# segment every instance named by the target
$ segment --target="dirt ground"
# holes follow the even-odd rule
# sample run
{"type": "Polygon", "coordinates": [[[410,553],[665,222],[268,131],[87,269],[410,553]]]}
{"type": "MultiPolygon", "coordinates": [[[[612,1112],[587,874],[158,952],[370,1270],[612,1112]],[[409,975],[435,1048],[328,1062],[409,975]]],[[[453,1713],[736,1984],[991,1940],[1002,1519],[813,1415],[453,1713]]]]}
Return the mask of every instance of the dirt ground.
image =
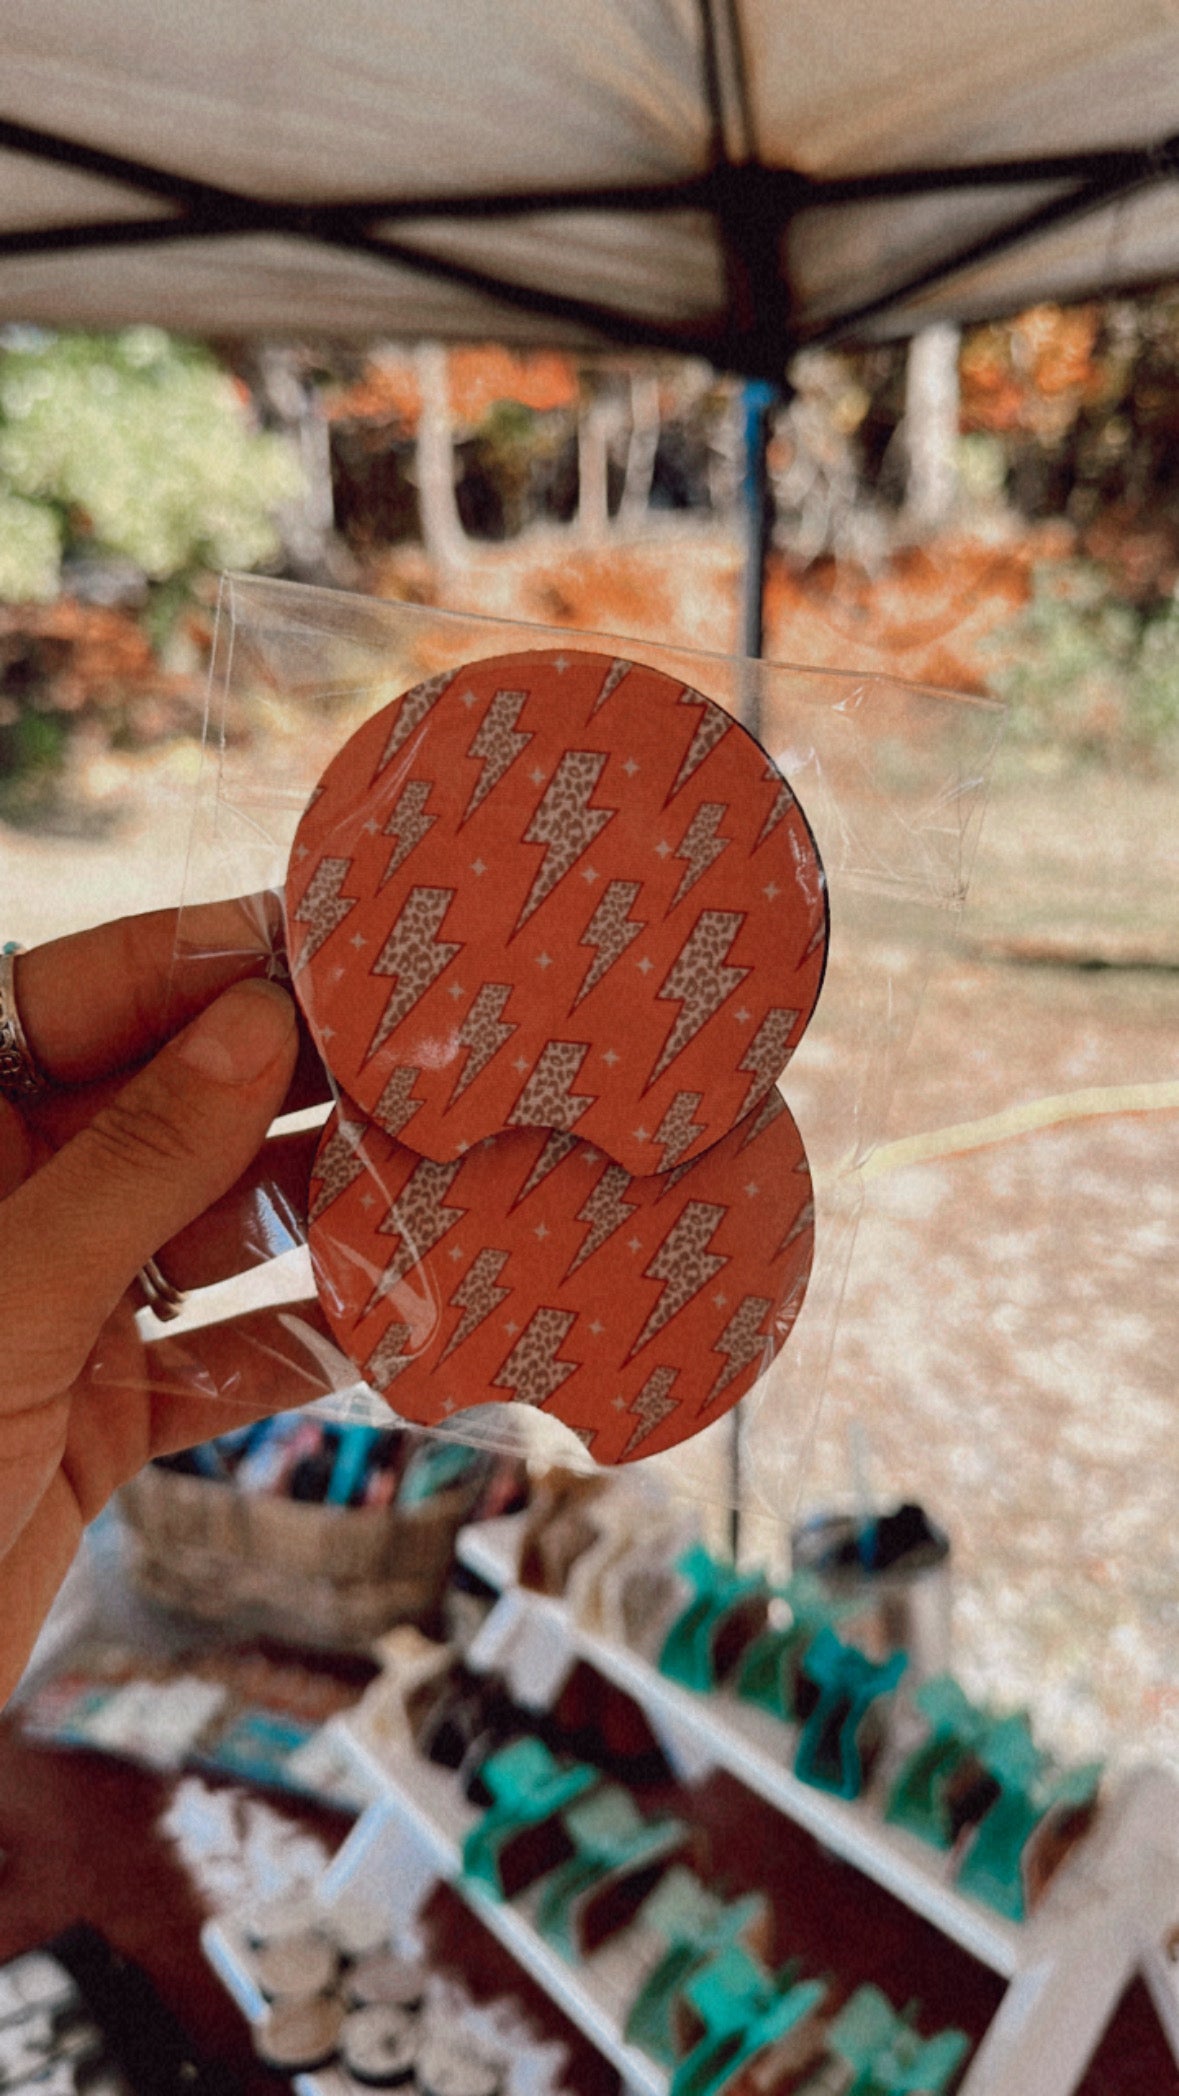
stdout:
{"type": "MultiPolygon", "coordinates": [[[[970,1691],[1032,1709],[1040,1736],[1067,1754],[1179,1761],[1179,1012],[1179,787],[1173,782],[1031,768],[1001,759],[964,914],[943,930],[882,1141],[865,1168],[865,1194],[824,1403],[784,1513],[852,1502],[856,1466],[882,1501],[919,1498],[953,1537],[955,1667],[970,1691]]],[[[33,836],[0,828],[0,933],[30,942],[118,913],[180,898],[182,833],[193,792],[193,755],[180,748],[122,768],[91,764],[88,792],[123,806],[121,825],[105,837],[33,836]]],[[[779,605],[773,646],[781,658],[882,667],[880,648],[848,662],[849,636],[790,615],[779,605]]],[[[523,605],[498,568],[465,580],[473,607],[555,619],[564,606],[537,584],[523,605]]],[[[728,578],[708,573],[686,641],[728,646],[728,578]]],[[[888,665],[926,676],[955,666],[952,593],[926,632],[937,663],[899,650],[888,665]]],[[[659,608],[633,584],[630,605],[606,606],[597,620],[633,633],[659,608]]],[[[1000,562],[993,579],[1000,596],[1013,586],[1000,562]]]]}
{"type": "Polygon", "coordinates": [[[956,1667],[971,1690],[1033,1707],[1040,1732],[1068,1752],[1179,1760],[1179,1202],[1179,973],[1175,907],[1179,798],[1174,786],[1078,779],[997,787],[983,830],[972,893],[952,947],[933,972],[895,1097],[888,1142],[871,1162],[828,1391],[803,1492],[809,1505],[848,1495],[852,1433],[865,1436],[877,1492],[918,1497],[953,1535],[956,1667]],[[915,1133],[940,1130],[962,1145],[906,1165],[915,1133]],[[1139,965],[1091,965],[1092,957],[1131,951],[1139,965]],[[1025,1129],[1032,1103],[1056,1125],[1025,1129]]]}

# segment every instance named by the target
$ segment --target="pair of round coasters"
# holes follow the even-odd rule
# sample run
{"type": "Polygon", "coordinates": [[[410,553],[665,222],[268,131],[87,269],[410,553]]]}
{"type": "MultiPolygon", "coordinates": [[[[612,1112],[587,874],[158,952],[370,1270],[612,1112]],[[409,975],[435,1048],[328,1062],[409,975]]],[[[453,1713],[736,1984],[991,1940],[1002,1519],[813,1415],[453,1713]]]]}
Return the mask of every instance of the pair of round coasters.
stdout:
{"type": "Polygon", "coordinates": [[[298,827],[286,887],[293,980],[321,1055],[343,1096],[324,1133],[312,1186],[311,1249],[325,1311],[344,1349],[404,1418],[436,1425],[467,1405],[496,1401],[537,1404],[570,1424],[600,1463],[627,1460],[684,1439],[736,1401],[784,1340],[806,1284],[811,1212],[806,1157],[774,1086],[814,1010],[826,958],[827,912],[824,873],[793,792],[751,736],[704,695],[649,667],[597,654],[536,650],[472,664],[416,687],[367,722],[330,764],[298,827]]]}
{"type": "Polygon", "coordinates": [[[267,2002],[267,2012],[255,2028],[255,2047],[261,2059],[277,2070],[289,2073],[310,2072],[337,2060],[354,2082],[366,2087],[397,2087],[410,2083],[432,2033],[422,2013],[429,1977],[422,1963],[396,1955],[389,1945],[386,1928],[361,1922],[358,1929],[346,1914],[332,1929],[307,1923],[302,1917],[264,1909],[258,1915],[250,1951],[250,1971],[267,2002]]]}

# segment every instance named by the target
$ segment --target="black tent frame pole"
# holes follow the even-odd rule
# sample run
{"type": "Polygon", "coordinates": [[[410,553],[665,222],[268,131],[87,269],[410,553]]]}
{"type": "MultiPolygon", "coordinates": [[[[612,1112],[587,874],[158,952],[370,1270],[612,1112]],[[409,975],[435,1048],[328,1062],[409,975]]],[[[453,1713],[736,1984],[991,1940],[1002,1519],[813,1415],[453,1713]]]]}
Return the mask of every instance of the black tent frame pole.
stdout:
{"type": "MultiPolygon", "coordinates": [[[[774,413],[783,403],[783,391],[762,380],[746,380],[743,389],[744,463],[741,500],[744,546],[740,637],[741,653],[753,661],[764,655],[766,575],[773,519],[768,466],[769,445],[774,413]]],[[[760,733],[760,710],[758,681],[750,678],[742,695],[741,720],[753,735],[760,733]]]]}
{"type": "MultiPolygon", "coordinates": [[[[1179,133],[1141,147],[817,178],[761,162],[742,108],[741,158],[727,155],[714,8],[727,0],[702,0],[709,29],[705,90],[713,115],[711,163],[696,174],[664,183],[468,194],[299,202],[250,196],[0,116],[0,149],[100,176],[165,207],[156,216],[21,227],[0,234],[0,257],[275,234],[300,239],[461,286],[538,320],[562,323],[611,343],[704,356],[720,369],[779,381],[789,356],[804,345],[853,338],[859,327],[993,256],[1179,174],[1179,133]],[[488,272],[425,246],[430,222],[500,221],[553,211],[700,213],[713,218],[728,279],[728,311],[713,324],[661,322],[488,272]],[[807,325],[794,323],[783,250],[792,220],[799,212],[877,200],[1045,184],[1061,185],[1050,199],[909,274],[866,302],[807,325]],[[410,239],[391,237],[386,226],[416,222],[410,239]]],[[[741,62],[735,11],[727,1],[740,104],[741,62]]]]}

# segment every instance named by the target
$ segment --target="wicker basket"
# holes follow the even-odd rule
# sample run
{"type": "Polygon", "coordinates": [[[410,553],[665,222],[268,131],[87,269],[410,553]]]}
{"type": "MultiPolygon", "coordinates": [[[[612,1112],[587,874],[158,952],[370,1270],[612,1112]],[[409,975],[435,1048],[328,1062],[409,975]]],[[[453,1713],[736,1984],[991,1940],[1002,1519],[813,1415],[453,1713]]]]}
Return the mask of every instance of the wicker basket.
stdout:
{"type": "Polygon", "coordinates": [[[139,1473],[118,1495],[130,1578],[141,1593],[170,1609],[247,1634],[268,1634],[301,1644],[362,1647],[396,1622],[425,1619],[438,1604],[452,1559],[456,1533],[471,1507],[476,1486],[463,1482],[411,1507],[349,1509],[239,1492],[234,1486],[152,1466],[139,1473]]]}

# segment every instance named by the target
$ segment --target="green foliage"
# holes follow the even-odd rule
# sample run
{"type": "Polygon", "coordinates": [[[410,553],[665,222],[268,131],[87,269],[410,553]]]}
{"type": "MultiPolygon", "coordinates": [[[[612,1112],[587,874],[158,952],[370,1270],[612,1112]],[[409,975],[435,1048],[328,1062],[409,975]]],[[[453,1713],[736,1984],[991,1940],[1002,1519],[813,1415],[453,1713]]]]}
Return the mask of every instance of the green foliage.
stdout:
{"type": "Polygon", "coordinates": [[[55,806],[70,727],[65,717],[0,701],[0,816],[12,823],[38,823],[55,806]]]}
{"type": "Polygon", "coordinates": [[[1129,761],[1153,766],[1179,755],[1179,600],[1173,597],[1146,609],[1111,597],[1105,572],[1092,563],[1079,562],[1036,570],[1032,599],[1016,620],[996,636],[992,647],[1000,659],[991,686],[1010,705],[1009,736],[1014,741],[1055,751],[1059,756],[1110,762],[1129,761]]]}
{"type": "Polygon", "coordinates": [[[253,429],[245,398],[206,350],[174,341],[155,328],[137,327],[116,336],[60,335],[0,349],[0,597],[52,595],[58,577],[54,547],[67,551],[80,547],[128,556],[157,584],[204,567],[249,568],[273,558],[280,548],[272,514],[299,492],[300,468],[286,440],[253,429]]]}
{"type": "Polygon", "coordinates": [[[52,508],[9,494],[0,483],[0,601],[45,601],[57,594],[61,545],[61,526],[52,508]]]}

